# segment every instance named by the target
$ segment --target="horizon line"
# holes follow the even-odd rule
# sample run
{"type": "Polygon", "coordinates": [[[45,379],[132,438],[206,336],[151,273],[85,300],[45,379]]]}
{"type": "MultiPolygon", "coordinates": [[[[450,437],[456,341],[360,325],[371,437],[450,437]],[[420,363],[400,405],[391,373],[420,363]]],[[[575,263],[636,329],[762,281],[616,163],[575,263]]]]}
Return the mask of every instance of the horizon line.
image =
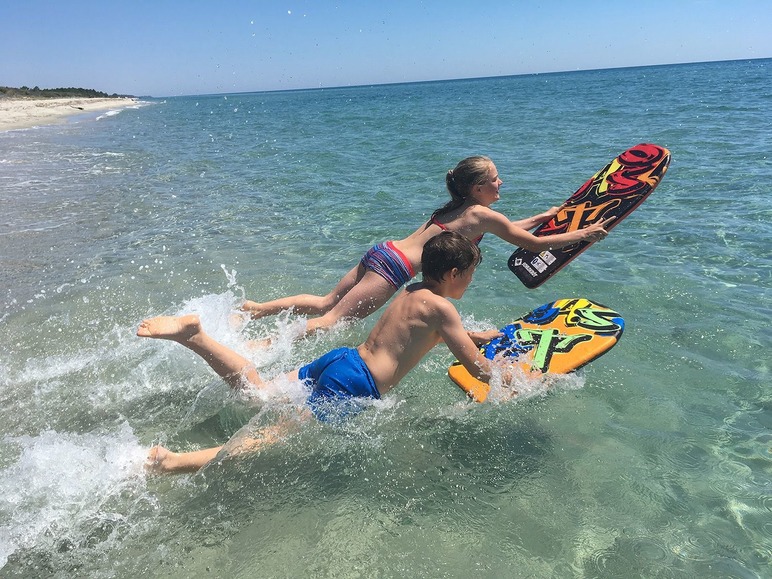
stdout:
{"type": "Polygon", "coordinates": [[[196,97],[208,97],[273,93],[363,88],[381,86],[394,86],[416,84],[423,84],[459,81],[457,82],[505,78],[549,75],[588,72],[671,66],[681,66],[699,64],[711,64],[746,61],[765,60],[771,60],[772,56],[766,57],[736,58],[717,60],[680,62],[640,65],[601,67],[597,68],[564,70],[497,75],[473,77],[449,78],[373,83],[277,89],[251,90],[243,91],[212,93],[196,93],[180,95],[170,95],[162,96],[142,95],[135,98],[151,98],[158,99],[196,97]]]}

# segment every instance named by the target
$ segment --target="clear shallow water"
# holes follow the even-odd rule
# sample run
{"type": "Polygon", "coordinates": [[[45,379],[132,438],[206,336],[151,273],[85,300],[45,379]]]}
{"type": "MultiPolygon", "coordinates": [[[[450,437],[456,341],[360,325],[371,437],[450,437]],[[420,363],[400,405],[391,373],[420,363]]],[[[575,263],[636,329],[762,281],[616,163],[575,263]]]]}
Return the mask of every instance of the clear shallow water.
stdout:
{"type": "Polygon", "coordinates": [[[302,574],[346,576],[765,577],[772,555],[770,356],[772,304],[772,212],[768,207],[772,143],[772,61],[760,60],[389,86],[169,99],[96,120],[84,117],[68,125],[0,134],[0,286],[5,304],[0,316],[0,563],[2,576],[296,576],[302,574]],[[488,235],[483,243],[484,261],[459,308],[470,325],[500,325],[545,302],[564,297],[585,296],[622,312],[628,327],[618,347],[551,391],[516,402],[482,405],[468,403],[444,374],[452,357],[439,347],[383,402],[339,429],[311,423],[271,450],[211,467],[196,476],[146,479],[141,469],[146,447],[159,441],[184,451],[223,443],[241,428],[269,424],[286,410],[276,403],[259,410],[235,399],[202,362],[176,344],[137,339],[136,324],[149,315],[196,311],[214,336],[245,353],[247,339],[278,333],[284,337],[271,351],[251,354],[267,376],[290,369],[335,346],[360,342],[376,317],[289,347],[295,317],[271,319],[234,328],[229,315],[241,296],[264,299],[302,291],[325,292],[373,243],[409,233],[446,199],[442,176],[462,157],[479,152],[493,157],[505,183],[498,209],[517,219],[561,202],[616,153],[645,140],[668,147],[674,157],[668,174],[650,199],[608,237],[538,290],[525,290],[505,266],[512,248],[488,235]]]}

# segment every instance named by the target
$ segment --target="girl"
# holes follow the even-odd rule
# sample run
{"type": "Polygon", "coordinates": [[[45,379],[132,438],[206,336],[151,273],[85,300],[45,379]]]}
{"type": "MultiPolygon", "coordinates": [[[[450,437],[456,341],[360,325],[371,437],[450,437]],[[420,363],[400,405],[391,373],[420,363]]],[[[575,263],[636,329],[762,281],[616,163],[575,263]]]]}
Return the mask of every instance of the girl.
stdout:
{"type": "Polygon", "coordinates": [[[604,220],[579,230],[547,237],[536,237],[528,231],[547,221],[557,214],[561,207],[554,207],[543,213],[518,221],[511,221],[504,215],[489,207],[500,199],[499,192],[502,182],[493,162],[486,156],[472,156],[463,160],[446,174],[446,186],[452,198],[447,204],[433,213],[431,219],[406,238],[379,244],[368,250],[359,263],[350,270],[326,296],[303,294],[260,303],[246,300],[242,307],[254,319],[292,309],[300,315],[316,315],[307,321],[306,334],[330,327],[341,320],[349,318],[363,319],[381,307],[406,283],[420,271],[420,262],[424,244],[444,230],[458,232],[478,244],[485,233],[491,233],[513,245],[537,252],[550,248],[555,249],[583,241],[598,241],[608,236],[604,226],[610,220],[604,220]]]}

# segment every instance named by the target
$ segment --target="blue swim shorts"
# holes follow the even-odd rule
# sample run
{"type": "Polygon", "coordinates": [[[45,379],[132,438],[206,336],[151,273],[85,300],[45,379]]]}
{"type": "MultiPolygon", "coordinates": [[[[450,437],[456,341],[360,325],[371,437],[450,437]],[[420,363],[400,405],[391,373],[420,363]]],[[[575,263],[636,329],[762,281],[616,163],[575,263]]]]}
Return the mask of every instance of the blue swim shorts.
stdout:
{"type": "Polygon", "coordinates": [[[313,390],[307,399],[307,404],[318,419],[325,421],[345,418],[364,409],[361,399],[380,399],[380,394],[369,370],[356,349],[343,347],[333,350],[299,369],[298,374],[300,379],[313,390]]]}

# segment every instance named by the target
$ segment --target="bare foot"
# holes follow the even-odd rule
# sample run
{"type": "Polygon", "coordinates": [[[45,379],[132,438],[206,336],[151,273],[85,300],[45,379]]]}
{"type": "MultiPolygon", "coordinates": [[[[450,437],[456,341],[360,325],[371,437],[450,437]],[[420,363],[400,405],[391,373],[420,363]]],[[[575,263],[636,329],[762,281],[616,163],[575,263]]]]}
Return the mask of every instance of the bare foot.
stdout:
{"type": "Polygon", "coordinates": [[[230,328],[236,331],[241,331],[245,327],[251,317],[245,314],[247,313],[230,313],[228,317],[229,324],[230,328]]]}
{"type": "Polygon", "coordinates": [[[171,316],[161,316],[144,320],[140,324],[137,331],[137,336],[173,340],[179,342],[188,341],[192,337],[201,331],[199,316],[192,314],[177,317],[171,316]]]}
{"type": "Polygon", "coordinates": [[[258,319],[264,317],[266,314],[262,311],[261,304],[250,300],[245,300],[241,306],[241,310],[245,312],[249,313],[252,319],[258,319]]]}
{"type": "Polygon", "coordinates": [[[144,465],[147,472],[154,473],[160,473],[173,472],[173,453],[164,447],[160,446],[154,446],[149,451],[144,465]]]}
{"type": "Polygon", "coordinates": [[[273,339],[269,337],[257,340],[251,340],[247,341],[245,345],[249,350],[253,352],[266,350],[271,347],[273,343],[273,339]]]}
{"type": "Polygon", "coordinates": [[[145,464],[146,471],[157,474],[178,473],[188,473],[195,472],[200,469],[216,457],[219,451],[223,447],[217,447],[190,452],[178,453],[173,452],[161,446],[153,446],[149,452],[145,464]]]}

